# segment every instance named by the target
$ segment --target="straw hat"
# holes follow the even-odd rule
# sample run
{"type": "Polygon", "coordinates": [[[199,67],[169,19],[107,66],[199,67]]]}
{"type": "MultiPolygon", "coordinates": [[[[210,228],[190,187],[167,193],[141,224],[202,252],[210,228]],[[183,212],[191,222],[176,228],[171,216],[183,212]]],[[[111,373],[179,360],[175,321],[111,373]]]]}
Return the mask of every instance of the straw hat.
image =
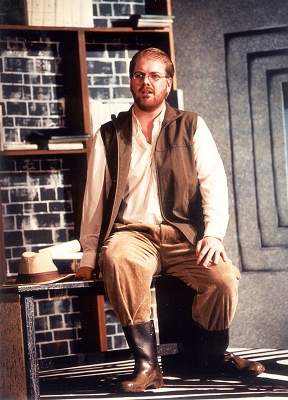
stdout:
{"type": "Polygon", "coordinates": [[[39,253],[27,251],[23,253],[20,263],[18,275],[16,282],[20,284],[28,284],[35,283],[39,284],[44,283],[51,283],[65,280],[66,279],[75,275],[76,274],[70,273],[60,274],[56,266],[53,262],[52,258],[50,254],[46,252],[39,253]]]}

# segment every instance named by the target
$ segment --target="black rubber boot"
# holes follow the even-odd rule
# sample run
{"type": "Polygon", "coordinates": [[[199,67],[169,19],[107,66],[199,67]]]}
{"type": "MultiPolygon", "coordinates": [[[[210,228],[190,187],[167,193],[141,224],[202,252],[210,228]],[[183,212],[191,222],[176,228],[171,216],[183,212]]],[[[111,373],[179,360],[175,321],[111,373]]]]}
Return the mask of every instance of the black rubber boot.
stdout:
{"type": "Polygon", "coordinates": [[[221,371],[223,366],[225,353],[229,342],[229,329],[218,331],[208,331],[200,327],[196,323],[192,322],[191,329],[189,332],[189,339],[187,338],[184,342],[184,352],[189,360],[186,364],[186,367],[189,362],[191,372],[192,371],[202,373],[213,373],[221,371]]]}
{"type": "Polygon", "coordinates": [[[126,392],[142,392],[149,387],[159,388],[163,386],[163,380],[162,373],[158,364],[157,355],[157,347],[155,331],[153,321],[143,323],[134,325],[130,325],[123,328],[127,342],[133,354],[135,361],[135,366],[133,374],[130,379],[122,382],[121,385],[122,390],[126,392]]]}

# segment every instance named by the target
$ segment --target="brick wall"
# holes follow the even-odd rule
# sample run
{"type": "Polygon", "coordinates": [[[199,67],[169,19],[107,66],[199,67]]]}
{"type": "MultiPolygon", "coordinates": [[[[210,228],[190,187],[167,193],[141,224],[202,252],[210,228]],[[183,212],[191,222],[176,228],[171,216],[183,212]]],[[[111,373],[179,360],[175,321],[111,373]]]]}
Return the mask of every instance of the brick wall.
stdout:
{"type": "Polygon", "coordinates": [[[1,50],[0,67],[2,72],[1,77],[2,106],[4,134],[5,142],[21,141],[25,141],[26,136],[34,129],[41,128],[57,128],[65,126],[65,103],[63,87],[63,76],[61,52],[60,51],[61,43],[53,38],[43,34],[30,32],[28,35],[19,33],[20,34],[9,34],[2,33],[0,42],[1,50]]]}
{"type": "MultiPolygon", "coordinates": [[[[75,238],[73,207],[71,189],[71,173],[73,162],[73,157],[50,157],[10,158],[1,159],[0,180],[5,233],[5,243],[9,277],[17,274],[20,257],[23,251],[36,251],[41,247],[75,238]]],[[[45,35],[35,32],[28,35],[2,34],[0,45],[0,60],[3,124],[6,141],[24,140],[31,129],[64,127],[66,122],[61,47],[61,42],[51,35],[45,35]]],[[[40,361],[74,355],[79,351],[81,340],[81,328],[78,299],[67,292],[59,294],[49,292],[38,298],[35,305],[37,350],[40,361]]],[[[115,37],[106,43],[98,43],[91,40],[87,40],[87,60],[90,98],[108,101],[120,98],[131,102],[128,71],[130,58],[139,48],[148,44],[135,39],[134,43],[123,43],[119,38],[115,37]]],[[[125,18],[132,13],[143,13],[145,8],[145,0],[125,1],[109,1],[93,0],[94,20],[96,26],[111,26],[114,19],[125,18]]],[[[108,301],[106,301],[105,308],[108,336],[108,350],[126,348],[127,346],[122,329],[108,301]]],[[[5,7],[0,8],[0,21],[18,23],[10,13],[9,20],[5,19],[5,7]]],[[[152,288],[152,315],[156,317],[155,293],[152,288]]],[[[5,5],[8,10],[11,3],[0,0],[0,6],[5,5]]],[[[18,4],[16,0],[14,7],[18,4]]]]}
{"type": "Polygon", "coordinates": [[[94,26],[101,27],[109,27],[113,26],[113,21],[119,21],[127,19],[130,15],[135,14],[141,14],[145,13],[145,0],[135,0],[131,1],[127,0],[93,0],[93,6],[94,26]]]}

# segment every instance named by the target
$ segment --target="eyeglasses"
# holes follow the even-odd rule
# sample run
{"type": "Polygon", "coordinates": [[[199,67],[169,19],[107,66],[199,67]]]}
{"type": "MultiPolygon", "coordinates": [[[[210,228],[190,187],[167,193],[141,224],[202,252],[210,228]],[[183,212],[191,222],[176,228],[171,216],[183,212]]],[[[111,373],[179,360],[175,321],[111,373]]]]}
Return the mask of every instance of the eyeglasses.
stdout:
{"type": "Polygon", "coordinates": [[[164,75],[160,75],[160,73],[155,72],[151,72],[146,74],[141,72],[134,72],[132,76],[132,79],[136,81],[144,81],[146,76],[147,76],[150,82],[156,82],[163,78],[167,78],[169,77],[164,75]]]}

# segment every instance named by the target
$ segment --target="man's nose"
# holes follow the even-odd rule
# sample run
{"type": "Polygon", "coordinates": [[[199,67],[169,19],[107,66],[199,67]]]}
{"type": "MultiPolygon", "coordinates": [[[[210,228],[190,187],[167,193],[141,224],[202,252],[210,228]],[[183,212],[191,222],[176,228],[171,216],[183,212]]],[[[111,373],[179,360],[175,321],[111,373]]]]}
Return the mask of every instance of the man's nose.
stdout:
{"type": "Polygon", "coordinates": [[[145,74],[144,78],[143,79],[143,83],[147,84],[148,82],[150,84],[149,74],[145,74]]]}

